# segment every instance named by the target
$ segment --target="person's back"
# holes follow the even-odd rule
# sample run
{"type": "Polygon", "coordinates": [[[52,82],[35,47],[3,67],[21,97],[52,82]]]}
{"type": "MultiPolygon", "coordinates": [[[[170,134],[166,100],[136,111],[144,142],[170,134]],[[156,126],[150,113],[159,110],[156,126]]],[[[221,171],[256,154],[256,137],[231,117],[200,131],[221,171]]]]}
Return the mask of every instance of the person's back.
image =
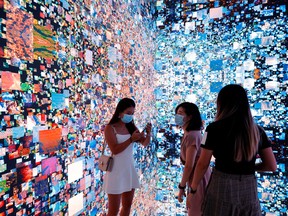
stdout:
{"type": "Polygon", "coordinates": [[[202,143],[202,150],[191,185],[192,191],[196,188],[205,171],[209,165],[212,154],[215,158],[215,165],[207,191],[203,205],[203,215],[228,216],[261,215],[261,211],[257,193],[257,183],[255,175],[255,171],[275,171],[276,167],[276,162],[271,147],[271,143],[263,129],[255,124],[251,114],[247,96],[245,91],[240,85],[227,85],[219,93],[217,100],[217,108],[216,121],[207,126],[202,143]],[[255,161],[258,152],[262,160],[261,164],[255,166],[255,161]]]}
{"type": "MultiPolygon", "coordinates": [[[[234,156],[235,143],[237,127],[231,118],[226,119],[221,120],[212,123],[207,127],[206,132],[209,132],[209,138],[213,140],[215,147],[213,153],[214,158],[215,156],[215,168],[220,171],[225,173],[232,174],[241,174],[245,175],[250,174],[255,174],[255,167],[256,155],[249,161],[244,160],[237,162],[235,161],[234,156]]],[[[264,145],[259,147],[267,147],[271,145],[268,142],[264,131],[259,127],[260,138],[265,140],[264,145]]]]}
{"type": "MultiPolygon", "coordinates": [[[[257,199],[257,183],[255,180],[255,165],[256,155],[249,161],[244,160],[236,162],[234,158],[235,140],[236,133],[235,132],[235,127],[232,120],[228,118],[227,119],[221,120],[211,124],[207,127],[206,132],[209,133],[209,139],[213,140],[213,155],[215,158],[215,168],[213,171],[214,181],[211,181],[209,188],[209,197],[206,197],[204,205],[208,203],[214,203],[219,205],[219,201],[215,202],[215,200],[221,200],[221,208],[215,206],[207,207],[204,215],[256,215],[261,215],[261,211],[258,199],[257,199]]],[[[260,133],[265,141],[259,149],[270,147],[270,143],[267,139],[266,134],[261,132],[262,131],[259,126],[260,133]]],[[[211,142],[206,140],[206,144],[204,148],[209,148],[211,142]]]]}

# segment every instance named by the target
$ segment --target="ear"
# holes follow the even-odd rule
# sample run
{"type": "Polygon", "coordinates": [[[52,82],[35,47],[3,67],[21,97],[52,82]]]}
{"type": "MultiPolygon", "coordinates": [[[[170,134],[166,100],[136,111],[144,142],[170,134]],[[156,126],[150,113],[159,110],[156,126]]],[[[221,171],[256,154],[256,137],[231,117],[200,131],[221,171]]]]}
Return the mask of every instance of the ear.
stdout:
{"type": "Polygon", "coordinates": [[[187,116],[187,121],[192,119],[192,115],[188,115],[190,116],[187,116]]]}

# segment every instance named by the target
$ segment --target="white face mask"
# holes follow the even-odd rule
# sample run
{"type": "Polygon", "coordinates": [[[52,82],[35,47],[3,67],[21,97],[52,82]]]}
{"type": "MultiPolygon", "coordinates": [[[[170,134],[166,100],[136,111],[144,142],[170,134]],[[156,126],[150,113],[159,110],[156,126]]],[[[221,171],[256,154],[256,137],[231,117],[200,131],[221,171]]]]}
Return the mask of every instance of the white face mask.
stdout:
{"type": "Polygon", "coordinates": [[[183,126],[184,124],[184,116],[179,114],[175,114],[175,123],[180,126],[183,126]]]}

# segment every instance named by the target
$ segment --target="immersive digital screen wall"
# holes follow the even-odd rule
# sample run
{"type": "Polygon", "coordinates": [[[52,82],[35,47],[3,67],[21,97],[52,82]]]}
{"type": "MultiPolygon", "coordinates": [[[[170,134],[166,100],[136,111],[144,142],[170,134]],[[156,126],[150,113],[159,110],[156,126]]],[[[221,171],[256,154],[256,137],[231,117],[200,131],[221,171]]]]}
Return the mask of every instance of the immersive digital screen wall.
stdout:
{"type": "Polygon", "coordinates": [[[182,132],[174,126],[173,115],[176,104],[185,101],[193,101],[200,107],[205,126],[214,119],[216,96],[222,86],[229,83],[240,83],[247,89],[255,119],[266,131],[273,142],[273,147],[278,163],[278,171],[272,174],[259,175],[259,195],[264,215],[287,215],[287,91],[288,76],[287,47],[287,1],[207,1],[195,0],[191,1],[113,0],[43,0],[11,1],[0,1],[0,72],[1,76],[0,115],[0,215],[101,215],[107,211],[107,195],[102,192],[103,173],[96,169],[103,141],[103,128],[110,118],[118,101],[123,97],[132,97],[136,103],[135,123],[141,129],[148,121],[153,123],[153,139],[150,145],[145,149],[136,145],[134,149],[135,162],[142,186],[136,192],[131,215],[185,215],[185,204],[178,202],[175,196],[183,167],[179,160],[179,136],[182,132]]]}
{"type": "MultiPolygon", "coordinates": [[[[181,1],[157,0],[156,5],[156,23],[158,31],[156,42],[157,48],[155,59],[155,69],[157,70],[155,95],[158,111],[157,122],[166,128],[169,124],[171,128],[168,138],[164,133],[158,135],[159,145],[163,147],[156,153],[160,157],[165,158],[167,154],[162,154],[163,149],[167,149],[167,142],[171,144],[170,150],[175,148],[173,135],[178,133],[174,127],[174,112],[176,105],[184,101],[195,102],[200,108],[205,125],[214,120],[217,94],[221,88],[227,84],[234,83],[243,85],[249,97],[252,112],[256,122],[265,129],[273,143],[273,148],[278,164],[278,169],[276,173],[258,174],[259,180],[258,185],[259,197],[264,215],[287,215],[287,180],[288,118],[288,71],[287,50],[288,44],[287,1],[256,0],[238,1],[216,1],[197,0],[181,1]]],[[[178,165],[177,161],[172,161],[172,165],[178,165]]],[[[171,164],[170,158],[167,162],[167,165],[171,164]]],[[[171,176],[177,176],[172,172],[171,176]]],[[[175,208],[179,205],[175,202],[175,208]]]]}
{"type": "MultiPolygon", "coordinates": [[[[152,21],[150,1],[133,1],[47,0],[43,1],[31,0],[26,1],[13,0],[0,2],[0,72],[1,76],[0,119],[0,215],[97,215],[105,211],[107,206],[107,197],[101,190],[103,173],[98,170],[97,166],[99,155],[103,142],[103,129],[110,119],[118,101],[123,97],[132,97],[137,104],[135,118],[136,124],[140,129],[155,113],[155,100],[153,94],[154,52],[155,25],[152,21]]],[[[135,146],[138,160],[151,151],[152,146],[145,149],[135,146]]],[[[139,175],[142,179],[152,163],[139,168],[139,175]]]]}

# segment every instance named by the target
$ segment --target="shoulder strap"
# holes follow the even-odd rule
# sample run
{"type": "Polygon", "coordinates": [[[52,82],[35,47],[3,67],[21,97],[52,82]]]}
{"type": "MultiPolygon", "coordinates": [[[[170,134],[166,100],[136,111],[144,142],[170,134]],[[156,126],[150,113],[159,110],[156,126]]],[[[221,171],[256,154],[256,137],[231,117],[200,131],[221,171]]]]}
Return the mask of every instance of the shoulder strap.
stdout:
{"type": "MultiPolygon", "coordinates": [[[[102,156],[104,154],[106,146],[107,146],[107,143],[104,135],[104,140],[102,152],[102,156]]],[[[115,127],[111,125],[111,127],[112,127],[115,134],[117,134],[115,127]]]]}
{"type": "Polygon", "coordinates": [[[111,125],[111,127],[112,127],[115,134],[117,134],[117,132],[114,126],[111,125]]]}
{"type": "MultiPolygon", "coordinates": [[[[104,137],[104,143],[102,151],[102,155],[104,155],[105,151],[105,149],[107,145],[106,139],[104,137]]],[[[112,157],[113,155],[113,153],[111,152],[112,157]]]]}
{"type": "Polygon", "coordinates": [[[107,145],[105,137],[104,138],[103,148],[102,151],[102,156],[104,154],[106,146],[107,145]]]}

